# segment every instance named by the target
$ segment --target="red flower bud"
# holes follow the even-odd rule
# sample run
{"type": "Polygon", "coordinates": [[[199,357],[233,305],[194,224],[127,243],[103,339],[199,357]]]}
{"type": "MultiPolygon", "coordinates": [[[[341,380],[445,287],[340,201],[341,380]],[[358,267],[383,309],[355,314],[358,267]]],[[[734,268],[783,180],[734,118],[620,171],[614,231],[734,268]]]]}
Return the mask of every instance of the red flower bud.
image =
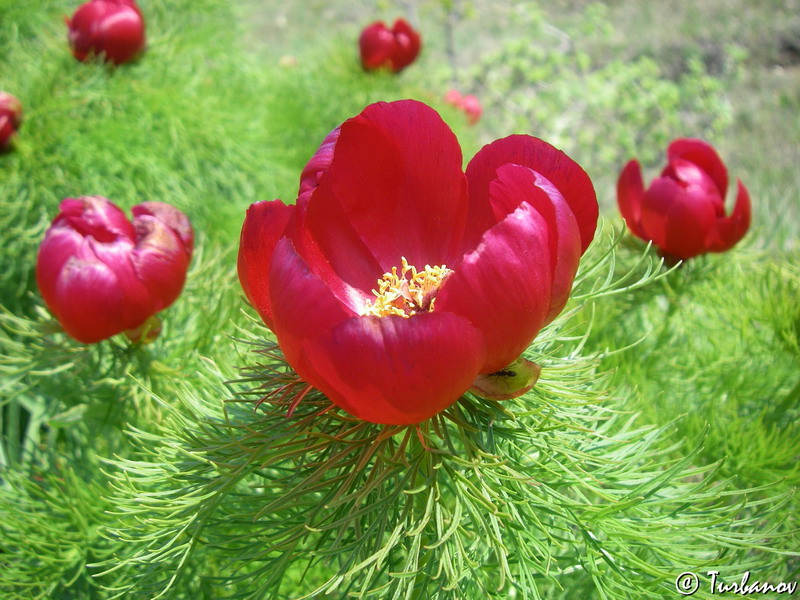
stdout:
{"type": "Polygon", "coordinates": [[[420,35],[402,18],[396,20],[391,30],[382,22],[376,22],[366,27],[362,32],[359,39],[359,44],[362,66],[367,70],[374,70],[386,67],[397,74],[415,60],[421,49],[420,35]]]}
{"type": "Polygon", "coordinates": [[[237,269],[244,292],[277,339],[287,361],[305,381],[324,393],[337,406],[366,421],[396,425],[418,423],[447,408],[474,385],[479,394],[499,400],[523,393],[537,380],[538,367],[527,361],[515,362],[544,325],[557,316],[567,302],[580,257],[593,239],[599,210],[592,182],[580,166],[554,147],[532,136],[518,135],[498,140],[478,151],[464,172],[457,138],[433,109],[417,101],[372,104],[328,135],[302,172],[297,202],[287,205],[278,200],[255,203],[248,209],[241,235],[237,269]]]}
{"type": "Polygon", "coordinates": [[[461,104],[462,97],[461,93],[455,89],[451,89],[445,94],[444,98],[445,102],[453,106],[457,107],[461,104]]]}
{"type": "Polygon", "coordinates": [[[469,94],[463,97],[458,90],[452,89],[445,94],[445,102],[459,109],[467,116],[467,120],[470,125],[474,125],[480,120],[483,110],[479,100],[473,95],[469,94]]]}
{"type": "Polygon", "coordinates": [[[6,92],[0,91],[0,151],[8,150],[11,146],[12,140],[22,123],[23,109],[20,101],[12,95],[6,92]]]}
{"type": "Polygon", "coordinates": [[[666,256],[684,260],[709,252],[723,252],[734,246],[747,232],[751,219],[750,197],[746,188],[739,180],[736,202],[731,214],[726,216],[725,205],[728,182],[726,167],[712,146],[700,139],[683,138],[672,141],[667,151],[668,164],[645,191],[640,166],[635,159],[630,161],[621,173],[616,187],[620,211],[632,233],[645,241],[651,241],[666,256]]]}
{"type": "MultiPolygon", "coordinates": [[[[177,298],[183,286],[193,247],[193,232],[187,217],[174,207],[160,202],[145,202],[133,208],[134,217],[132,223],[120,209],[104,197],[84,197],[62,201],[59,214],[51,224],[39,249],[36,271],[38,285],[45,303],[67,333],[80,342],[94,343],[124,331],[139,329],[151,316],[172,304],[177,298]]],[[[135,331],[130,337],[138,339],[135,331]]]]}
{"type": "Polygon", "coordinates": [[[126,63],[142,51],[145,44],[145,29],[144,20],[140,10],[134,0],[90,0],[79,7],[71,19],[65,19],[69,29],[68,40],[74,56],[79,60],[84,61],[95,55],[103,55],[105,60],[117,64],[126,63]]]}

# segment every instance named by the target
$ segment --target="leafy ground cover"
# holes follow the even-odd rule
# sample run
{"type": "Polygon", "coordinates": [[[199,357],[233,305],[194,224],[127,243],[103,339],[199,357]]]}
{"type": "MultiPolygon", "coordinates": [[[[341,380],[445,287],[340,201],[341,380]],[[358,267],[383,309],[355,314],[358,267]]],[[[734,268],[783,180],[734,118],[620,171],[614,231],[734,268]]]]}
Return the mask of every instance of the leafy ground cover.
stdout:
{"type": "Polygon", "coordinates": [[[800,261],[798,256],[800,129],[799,7],[793,2],[607,3],[358,3],[141,0],[148,22],[148,51],[139,62],[119,69],[76,63],[65,48],[62,15],[75,8],[54,0],[0,1],[0,86],[22,99],[27,113],[16,151],[0,157],[0,325],[0,479],[0,589],[7,598],[205,597],[292,598],[307,595],[422,598],[674,598],[674,579],[681,571],[718,569],[733,580],[746,570],[773,583],[797,579],[798,406],[800,402],[800,261]],[[586,168],[598,189],[604,221],[569,310],[529,350],[546,368],[528,403],[510,403],[505,411],[467,404],[457,416],[469,429],[442,422],[426,441],[447,450],[439,431],[460,432],[461,465],[421,451],[416,438],[364,447],[373,430],[332,421],[316,425],[315,435],[338,440],[320,457],[276,426],[274,413],[253,411],[251,389],[264,381],[264,366],[274,359],[265,331],[245,306],[234,269],[243,211],[256,199],[294,199],[299,172],[329,130],[371,102],[409,97],[433,104],[457,133],[467,159],[484,143],[513,132],[533,133],[561,147],[586,168]],[[154,344],[141,348],[116,340],[85,348],[58,334],[36,291],[33,274],[37,246],[62,197],[103,194],[126,209],[144,200],[166,200],[191,215],[199,245],[182,298],[165,313],[165,331],[154,344]],[[621,234],[613,187],[622,164],[636,155],[652,177],[671,138],[688,135],[710,140],[753,194],[754,226],[745,241],[727,254],[706,256],[667,272],[653,251],[621,234]],[[419,23],[426,47],[420,60],[398,77],[361,72],[353,44],[363,24],[405,12],[419,23]],[[485,116],[474,129],[441,99],[450,85],[480,96],[485,116]],[[405,488],[394,443],[407,450],[413,478],[405,488]],[[337,487],[343,480],[362,492],[342,496],[337,487]],[[383,466],[360,472],[352,466],[372,464],[374,452],[383,466]],[[530,525],[524,532],[511,528],[515,515],[530,525]]]}

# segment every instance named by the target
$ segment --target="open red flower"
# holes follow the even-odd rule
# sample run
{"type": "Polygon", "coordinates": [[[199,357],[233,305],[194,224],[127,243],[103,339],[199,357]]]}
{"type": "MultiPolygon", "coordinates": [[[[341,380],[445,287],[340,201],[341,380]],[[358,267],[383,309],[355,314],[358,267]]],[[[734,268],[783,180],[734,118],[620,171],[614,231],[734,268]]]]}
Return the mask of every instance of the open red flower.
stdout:
{"type": "Polygon", "coordinates": [[[383,22],[376,22],[366,27],[362,32],[359,39],[359,46],[362,64],[365,70],[374,70],[382,68],[387,68],[396,73],[401,71],[415,60],[421,49],[421,42],[419,34],[404,19],[400,18],[395,21],[392,29],[388,29],[383,22]]]}
{"type": "Polygon", "coordinates": [[[750,194],[740,180],[738,184],[736,203],[730,215],[726,217],[725,200],[728,184],[727,169],[712,146],[699,139],[683,138],[672,141],[667,150],[668,163],[661,173],[645,191],[639,162],[634,159],[625,166],[618,180],[617,192],[620,211],[632,233],[645,241],[652,241],[664,255],[680,259],[688,259],[707,252],[723,252],[734,246],[747,233],[751,218],[750,194]]]}
{"type": "Polygon", "coordinates": [[[137,330],[130,335],[134,340],[144,332],[140,330],[148,319],[174,302],[182,290],[193,247],[193,231],[188,219],[180,210],[162,202],[146,202],[133,207],[133,222],[129,221],[124,212],[102,196],[62,200],[59,214],[53,221],[40,246],[36,269],[37,282],[45,303],[69,335],[82,343],[95,343],[119,333],[137,330]]]}
{"type": "Polygon", "coordinates": [[[414,100],[373,104],[332,132],[303,171],[297,204],[288,206],[278,200],[255,203],[249,207],[242,231],[237,269],[244,291],[276,338],[288,362],[304,380],[323,392],[338,406],[363,420],[387,424],[411,424],[425,420],[454,403],[479,375],[498,372],[520,356],[544,325],[560,312],[567,301],[580,256],[594,237],[598,208],[594,189],[586,173],[566,155],[541,140],[525,135],[510,136],[483,147],[462,172],[462,154],[455,136],[434,110],[414,100]]]}
{"type": "Polygon", "coordinates": [[[6,92],[0,91],[0,152],[7,150],[11,147],[12,141],[22,123],[23,110],[21,102],[14,96],[6,92]]]}
{"type": "Polygon", "coordinates": [[[89,0],[78,8],[71,19],[66,19],[68,30],[68,40],[74,56],[82,62],[95,55],[102,55],[105,60],[118,65],[130,61],[145,48],[145,27],[142,13],[134,0],[89,0]]]}

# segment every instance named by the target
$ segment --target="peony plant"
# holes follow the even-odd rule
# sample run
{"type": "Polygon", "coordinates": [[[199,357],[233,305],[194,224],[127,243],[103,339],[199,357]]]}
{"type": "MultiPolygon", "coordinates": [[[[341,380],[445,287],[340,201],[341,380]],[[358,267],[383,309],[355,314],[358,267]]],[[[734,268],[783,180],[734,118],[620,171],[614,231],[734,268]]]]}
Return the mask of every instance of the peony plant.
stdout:
{"type": "Polygon", "coordinates": [[[74,56],[81,61],[85,61],[94,56],[101,56],[107,61],[117,65],[129,62],[143,51],[145,44],[145,28],[144,19],[140,9],[134,0],[89,0],[78,8],[71,19],[65,19],[68,29],[68,41],[74,56]]]}
{"type": "Polygon", "coordinates": [[[398,18],[390,30],[381,20],[371,24],[362,31],[359,40],[359,47],[362,66],[369,71],[380,69],[388,69],[395,73],[399,73],[416,59],[421,49],[421,41],[420,36],[405,19],[398,18]]]}
{"type": "Polygon", "coordinates": [[[168,204],[160,202],[145,202],[132,208],[133,220],[128,220],[125,213],[107,199],[99,196],[84,196],[76,199],[70,198],[61,201],[60,211],[48,229],[39,249],[36,268],[37,283],[46,305],[70,336],[82,343],[95,343],[125,331],[133,341],[147,341],[158,333],[159,322],[151,317],[175,302],[182,290],[193,249],[193,229],[185,214],[168,204]]]}
{"type": "Polygon", "coordinates": [[[735,205],[730,215],[726,215],[725,201],[728,185],[727,168],[712,145],[702,140],[682,137],[673,141],[667,149],[667,165],[645,191],[640,165],[636,159],[630,160],[622,171],[617,184],[617,194],[620,211],[632,233],[645,241],[651,241],[665,256],[675,259],[688,259],[704,253],[727,251],[742,239],[749,227],[751,219],[750,194],[741,181],[737,181],[737,195],[735,205]]]}
{"type": "Polygon", "coordinates": [[[599,211],[590,178],[576,162],[541,139],[519,134],[490,143],[478,152],[463,173],[461,149],[454,135],[434,109],[414,100],[372,104],[329,134],[301,174],[298,198],[293,206],[277,200],[254,203],[248,210],[241,233],[238,268],[243,291],[277,339],[285,358],[302,378],[351,415],[370,422],[401,425],[418,423],[447,408],[484,376],[501,373],[522,354],[543,326],[553,320],[566,304],[581,255],[593,239],[599,211]]]}

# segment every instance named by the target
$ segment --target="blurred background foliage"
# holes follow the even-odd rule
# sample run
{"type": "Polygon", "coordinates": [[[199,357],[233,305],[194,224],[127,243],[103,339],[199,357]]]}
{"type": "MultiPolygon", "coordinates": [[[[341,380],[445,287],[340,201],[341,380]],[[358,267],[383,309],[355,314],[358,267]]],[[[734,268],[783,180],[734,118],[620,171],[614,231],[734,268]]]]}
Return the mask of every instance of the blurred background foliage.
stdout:
{"type": "MultiPolygon", "coordinates": [[[[372,102],[410,97],[433,104],[457,133],[467,162],[482,144],[512,133],[531,133],[564,149],[589,172],[598,190],[605,225],[584,263],[601,265],[578,285],[573,309],[531,349],[552,369],[532,398],[546,408],[547,420],[530,417],[538,448],[507,444],[542,479],[558,474],[569,498],[539,508],[554,529],[545,546],[558,570],[532,573],[525,589],[490,590],[499,597],[594,598],[675,597],[669,577],[689,568],[680,559],[753,573],[769,581],[797,578],[797,508],[800,384],[800,260],[797,241],[800,228],[800,4],[795,0],[544,2],[448,0],[330,2],[261,0],[140,0],[147,19],[148,49],[139,62],[118,69],[76,63],[66,48],[63,18],[79,2],[0,0],[0,87],[22,99],[26,116],[15,152],[0,156],[0,469],[0,590],[4,598],[150,598],[176,576],[167,598],[255,597],[266,573],[230,554],[259,527],[278,525],[259,513],[282,468],[231,473],[230,467],[269,450],[270,439],[250,407],[225,408],[247,385],[223,383],[241,377],[237,367],[254,364],[263,333],[244,307],[234,268],[239,229],[248,204],[264,199],[294,200],[301,169],[328,131],[372,102]],[[125,209],[145,200],[168,201],[190,214],[199,246],[182,297],[164,313],[165,332],[150,346],[131,346],[117,339],[86,348],[64,338],[43,308],[32,276],[37,246],[62,197],[103,194],[125,209]],[[754,226],[745,241],[728,254],[703,257],[670,272],[641,256],[656,254],[625,236],[608,255],[621,222],[615,207],[615,178],[627,159],[639,157],[649,180],[661,166],[667,141],[678,136],[704,137],[718,148],[733,178],[741,177],[753,196],[754,226]],[[423,33],[422,57],[398,77],[361,72],[355,42],[364,24],[407,17],[423,33]],[[475,128],[442,100],[450,86],[480,97],[485,115],[475,128]],[[648,521],[652,540],[663,516],[663,554],[635,536],[637,519],[648,521]],[[648,500],[612,508],[625,490],[650,483],[648,500]],[[630,566],[640,559],[639,573],[622,571],[602,553],[610,551],[630,566]],[[579,467],[592,452],[601,455],[585,469],[604,478],[597,484],[579,467]],[[218,484],[233,490],[215,515],[218,484]],[[613,282],[605,296],[591,292],[608,273],[613,282]],[[717,517],[733,525],[702,536],[717,517]],[[547,419],[574,425],[562,432],[547,419]],[[564,506],[580,513],[572,522],[564,506]]],[[[309,574],[287,562],[282,599],[323,584],[336,565],[309,574]]],[[[461,592],[419,584],[404,587],[413,598],[451,598],[461,592]]]]}

